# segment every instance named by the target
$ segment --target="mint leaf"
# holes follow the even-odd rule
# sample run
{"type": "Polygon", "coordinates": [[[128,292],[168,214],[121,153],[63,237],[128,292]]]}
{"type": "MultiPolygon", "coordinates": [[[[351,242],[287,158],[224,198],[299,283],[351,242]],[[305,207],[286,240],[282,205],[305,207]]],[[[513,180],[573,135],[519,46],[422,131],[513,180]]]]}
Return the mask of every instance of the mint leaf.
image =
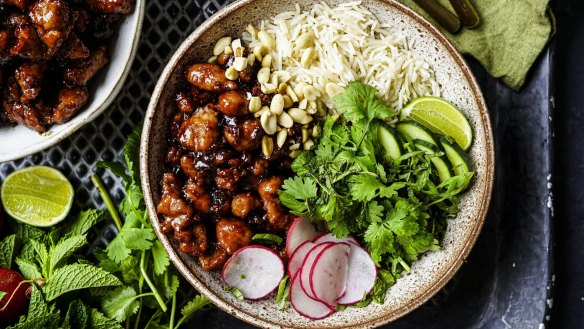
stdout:
{"type": "Polygon", "coordinates": [[[56,269],[56,270],[51,278],[47,279],[45,290],[48,301],[51,301],[64,294],[72,291],[89,288],[104,287],[118,286],[122,284],[117,277],[95,266],[83,264],[72,264],[56,269]]]}
{"type": "Polygon", "coordinates": [[[134,288],[127,286],[117,288],[106,295],[101,304],[103,310],[106,316],[113,318],[119,322],[124,321],[128,317],[137,312],[140,304],[136,301],[137,295],[134,288]]]}
{"type": "Polygon", "coordinates": [[[153,267],[155,275],[161,275],[165,272],[168,267],[170,263],[169,258],[164,249],[160,241],[155,240],[152,246],[153,267]]]}
{"type": "Polygon", "coordinates": [[[4,297],[5,296],[7,295],[7,292],[1,291],[0,292],[0,299],[1,301],[4,297]]]}
{"type": "Polygon", "coordinates": [[[3,239],[0,243],[0,268],[11,268],[14,259],[17,240],[15,233],[3,239]]]}
{"type": "Polygon", "coordinates": [[[42,239],[45,233],[42,229],[29,225],[14,221],[9,221],[10,226],[15,233],[20,239],[22,241],[34,240],[38,240],[42,239]]]}
{"type": "Polygon", "coordinates": [[[256,233],[252,238],[253,241],[266,244],[279,244],[283,242],[283,239],[279,236],[273,234],[267,233],[256,233]]]}
{"type": "Polygon", "coordinates": [[[87,240],[85,235],[72,236],[72,237],[61,240],[56,246],[51,248],[49,252],[49,270],[48,276],[51,277],[55,269],[58,268],[66,262],[67,262],[74,252],[86,245],[87,240]]]}
{"type": "Polygon", "coordinates": [[[25,279],[30,280],[43,277],[42,276],[42,275],[37,266],[37,265],[25,259],[17,258],[15,261],[18,266],[21,273],[25,279]]]}
{"type": "Polygon", "coordinates": [[[68,325],[68,327],[73,329],[80,328],[86,328],[89,322],[89,313],[86,307],[81,300],[77,299],[70,303],[64,320],[64,324],[68,325]]]}
{"type": "Polygon", "coordinates": [[[48,260],[49,262],[48,256],[49,258],[48,253],[46,245],[36,240],[30,240],[30,242],[34,251],[36,255],[36,259],[38,262],[40,266],[41,272],[45,277],[48,277],[48,260]]]}
{"type": "Polygon", "coordinates": [[[67,224],[64,228],[65,236],[74,236],[86,234],[90,229],[105,218],[105,213],[102,211],[94,209],[89,209],[81,212],[76,216],[74,220],[67,224]]]}
{"type": "Polygon", "coordinates": [[[91,307],[90,312],[89,323],[88,328],[95,329],[122,329],[123,327],[116,321],[107,317],[96,309],[91,307]]]}

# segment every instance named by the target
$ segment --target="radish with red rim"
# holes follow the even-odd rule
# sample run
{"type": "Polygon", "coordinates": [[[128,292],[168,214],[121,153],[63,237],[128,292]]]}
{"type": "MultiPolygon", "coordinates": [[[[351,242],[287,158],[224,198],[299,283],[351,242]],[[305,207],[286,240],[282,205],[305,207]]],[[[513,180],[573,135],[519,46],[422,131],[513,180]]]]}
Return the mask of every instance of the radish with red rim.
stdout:
{"type": "Polygon", "coordinates": [[[290,278],[294,277],[298,270],[300,269],[305,258],[308,253],[316,245],[310,241],[306,241],[300,245],[293,253],[290,257],[288,261],[288,274],[290,278]]]}
{"type": "Polygon", "coordinates": [[[318,256],[323,249],[331,245],[335,244],[331,242],[326,242],[321,244],[314,246],[307,254],[303,262],[301,267],[298,271],[299,279],[301,285],[305,292],[307,296],[313,299],[317,299],[314,293],[311,289],[310,282],[310,273],[313,265],[318,256]]]}
{"type": "Polygon", "coordinates": [[[375,280],[377,276],[377,268],[374,263],[369,254],[365,249],[359,246],[352,244],[350,248],[350,252],[345,294],[337,300],[337,303],[341,305],[352,305],[362,300],[364,296],[370,293],[374,286],[375,280]]]}
{"type": "Polygon", "coordinates": [[[359,243],[352,237],[348,237],[342,238],[340,239],[336,237],[331,233],[324,233],[319,235],[311,242],[318,244],[325,242],[333,242],[337,243],[342,242],[351,243],[359,246],[359,243]]]}
{"type": "Polygon", "coordinates": [[[347,278],[349,259],[350,243],[335,243],[329,245],[320,251],[310,270],[310,288],[317,300],[321,301],[331,308],[336,309],[338,299],[345,291],[345,287],[347,278]]]}
{"type": "Polygon", "coordinates": [[[300,272],[298,272],[291,282],[290,291],[290,302],[293,308],[299,313],[303,316],[307,317],[313,320],[317,320],[325,318],[329,316],[334,313],[334,310],[330,309],[327,305],[319,301],[314,300],[308,296],[305,291],[302,287],[300,283],[300,272]]]}
{"type": "Polygon", "coordinates": [[[272,250],[263,246],[253,245],[239,249],[231,257],[224,266],[222,273],[223,281],[229,286],[237,288],[242,294],[244,298],[251,300],[258,300],[266,297],[272,293],[278,286],[284,275],[284,264],[281,258],[272,250]]]}
{"type": "Polygon", "coordinates": [[[292,255],[296,248],[306,241],[310,241],[319,235],[310,221],[302,217],[298,217],[291,225],[288,230],[286,242],[286,246],[285,250],[288,255],[292,255]]]}

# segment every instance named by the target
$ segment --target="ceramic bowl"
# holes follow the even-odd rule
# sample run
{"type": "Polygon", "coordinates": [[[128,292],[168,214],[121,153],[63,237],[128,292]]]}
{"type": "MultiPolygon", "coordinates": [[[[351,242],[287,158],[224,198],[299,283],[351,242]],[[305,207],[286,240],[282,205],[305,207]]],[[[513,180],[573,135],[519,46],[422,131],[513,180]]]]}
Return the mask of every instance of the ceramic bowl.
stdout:
{"type": "MultiPolygon", "coordinates": [[[[151,220],[158,236],[175,265],[189,282],[216,305],[230,314],[259,327],[280,328],[370,328],[394,320],[408,313],[429,299],[448,282],[464,262],[477,238],[484,222],[491,195],[494,170],[494,158],[492,133],[486,106],[479,87],[465,61],[447,40],[428,22],[411,10],[393,0],[364,0],[363,5],[372,11],[382,22],[390,25],[395,32],[406,36],[416,43],[416,52],[430,63],[443,90],[442,96],[457,105],[467,116],[474,131],[474,143],[470,151],[471,159],[476,168],[476,178],[472,187],[462,198],[461,210],[457,218],[450,221],[442,245],[442,250],[425,254],[388,292],[383,305],[373,303],[363,308],[349,308],[320,321],[313,321],[301,316],[290,308],[278,312],[273,297],[257,302],[241,301],[225,290],[219,273],[211,273],[203,271],[196,259],[180,252],[176,243],[160,232],[160,223],[156,213],[156,206],[160,198],[160,181],[165,168],[164,161],[170,122],[175,108],[173,96],[184,84],[183,72],[188,65],[197,62],[204,62],[210,56],[215,41],[225,35],[240,36],[250,22],[258,23],[263,19],[294,8],[294,2],[267,0],[244,0],[238,1],[215,14],[190,35],[176,52],[164,70],[154,90],[146,116],[141,143],[141,164],[142,186],[151,220]]],[[[297,0],[303,9],[310,8],[317,1],[311,0],[297,0]]],[[[333,0],[328,3],[334,5],[341,0],[333,0]]]]}
{"type": "Polygon", "coordinates": [[[130,71],[137,49],[142,28],[145,0],[136,0],[134,11],[125,16],[121,23],[116,37],[112,40],[109,48],[110,62],[89,84],[90,96],[88,103],[76,116],[66,123],[52,126],[46,133],[40,134],[21,125],[10,127],[4,125],[0,126],[0,162],[15,160],[43,150],[58,143],[78,130],[84,125],[97,117],[108,108],[123,86],[124,82],[130,71]]]}

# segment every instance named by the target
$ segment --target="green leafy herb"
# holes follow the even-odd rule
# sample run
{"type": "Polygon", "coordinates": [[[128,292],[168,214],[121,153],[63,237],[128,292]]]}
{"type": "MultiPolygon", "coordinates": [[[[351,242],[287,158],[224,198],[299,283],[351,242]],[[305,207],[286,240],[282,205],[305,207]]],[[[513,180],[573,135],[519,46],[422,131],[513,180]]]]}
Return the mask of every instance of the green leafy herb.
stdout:
{"type": "Polygon", "coordinates": [[[1,301],[4,297],[5,295],[6,297],[7,293],[3,291],[0,291],[0,299],[1,301]]]}
{"type": "Polygon", "coordinates": [[[8,236],[1,241],[0,242],[0,268],[10,268],[12,264],[17,241],[15,234],[8,236]]]}
{"type": "MultiPolygon", "coordinates": [[[[411,141],[404,140],[404,153],[398,160],[390,161],[384,156],[377,139],[377,129],[381,121],[391,122],[396,119],[396,111],[389,108],[375,96],[375,88],[356,82],[349,84],[343,93],[334,97],[336,109],[341,116],[330,116],[324,121],[322,135],[314,150],[301,153],[291,164],[296,176],[285,180],[279,195],[282,202],[294,214],[304,216],[312,220],[325,222],[329,230],[337,237],[353,236],[363,241],[380,271],[372,296],[372,301],[381,302],[387,289],[403,271],[409,271],[411,263],[426,251],[439,249],[439,243],[445,231],[448,219],[455,217],[460,202],[457,195],[467,187],[472,177],[472,173],[453,177],[438,184],[437,173],[430,160],[430,155],[416,149],[411,141]]],[[[371,301],[363,300],[363,304],[371,301]]]]}
{"type": "Polygon", "coordinates": [[[279,244],[283,242],[283,238],[279,236],[273,234],[267,233],[256,233],[252,238],[253,241],[265,244],[279,244]]]}
{"type": "Polygon", "coordinates": [[[242,300],[244,299],[244,297],[240,290],[238,288],[230,286],[226,286],[225,285],[224,290],[232,293],[237,299],[242,300]]]}
{"type": "MultiPolygon", "coordinates": [[[[135,131],[130,137],[124,151],[125,163],[99,163],[100,167],[108,168],[125,182],[126,196],[117,210],[99,177],[93,175],[92,180],[96,185],[117,228],[119,233],[110,243],[105,251],[98,248],[92,249],[94,258],[85,259],[84,255],[87,245],[86,234],[106,217],[106,212],[92,209],[81,212],[64,223],[48,229],[41,229],[12,221],[8,222],[14,234],[6,237],[0,243],[0,266],[7,267],[17,266],[24,277],[35,281],[28,311],[11,329],[37,328],[52,329],[62,328],[113,329],[126,328],[156,328],[175,329],[189,320],[194,313],[210,302],[199,294],[182,309],[182,316],[175,325],[175,318],[178,312],[177,304],[180,281],[162,245],[156,238],[145,208],[139,180],[138,162],[139,131],[135,131]]],[[[6,293],[0,292],[0,298],[6,293]]]]}

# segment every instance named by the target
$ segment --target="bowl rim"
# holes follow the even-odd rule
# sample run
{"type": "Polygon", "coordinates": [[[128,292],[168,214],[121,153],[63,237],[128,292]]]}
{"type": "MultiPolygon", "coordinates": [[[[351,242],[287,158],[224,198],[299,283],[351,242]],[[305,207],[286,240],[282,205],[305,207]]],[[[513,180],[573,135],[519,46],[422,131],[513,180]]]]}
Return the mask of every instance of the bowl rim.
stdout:
{"type": "MultiPolygon", "coordinates": [[[[389,5],[409,16],[419,23],[440,43],[453,59],[462,72],[464,78],[468,81],[473,95],[477,103],[481,124],[484,128],[485,148],[485,160],[487,164],[485,172],[485,188],[477,210],[476,221],[463,245],[462,252],[453,259],[440,278],[432,284],[415,299],[391,312],[373,317],[350,327],[357,328],[364,328],[375,327],[395,320],[409,313],[427,301],[449,282],[459,269],[468,256],[478,237],[485,222],[492,194],[494,180],[495,162],[494,142],[492,132],[492,127],[485,100],[476,79],[465,60],[448,39],[433,25],[429,21],[409,7],[395,0],[375,0],[389,5]]],[[[191,285],[204,295],[214,304],[227,313],[250,324],[261,327],[282,327],[281,323],[257,317],[226,301],[203,283],[190,271],[171,244],[169,238],[160,231],[160,224],[153,199],[150,181],[150,169],[148,165],[150,137],[155,109],[160,100],[163,87],[168,81],[177,64],[199,38],[211,27],[233,12],[252,3],[257,0],[241,0],[230,4],[220,10],[204,22],[189,35],[175,52],[162,72],[152,94],[145,117],[140,145],[140,165],[141,183],[149,216],[157,236],[175,266],[191,285]]],[[[333,325],[326,328],[346,328],[342,325],[333,325]]]]}
{"type": "MultiPolygon", "coordinates": [[[[114,86],[110,91],[105,99],[100,103],[95,105],[96,107],[81,120],[76,122],[67,122],[59,126],[67,125],[64,129],[56,133],[50,130],[46,132],[47,138],[40,142],[32,145],[27,146],[16,151],[0,154],[0,163],[10,161],[17,160],[27,156],[44,150],[57,144],[77,131],[86,124],[92,121],[104,112],[111,104],[115,99],[123,87],[126,80],[131,70],[132,65],[136,56],[139,42],[141,38],[143,22],[145,14],[145,0],[136,0],[135,4],[135,15],[137,15],[136,30],[132,38],[130,55],[128,56],[123,64],[123,69],[119,77],[114,86]]],[[[88,109],[86,107],[82,112],[88,109]]]]}

